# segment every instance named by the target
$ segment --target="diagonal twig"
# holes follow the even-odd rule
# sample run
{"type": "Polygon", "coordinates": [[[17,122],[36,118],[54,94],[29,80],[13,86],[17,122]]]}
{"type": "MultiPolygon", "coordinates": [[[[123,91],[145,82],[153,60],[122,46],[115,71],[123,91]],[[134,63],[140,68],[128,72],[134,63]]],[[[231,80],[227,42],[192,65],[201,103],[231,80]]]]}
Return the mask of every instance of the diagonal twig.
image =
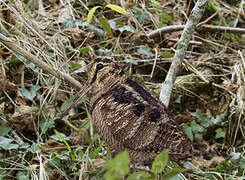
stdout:
{"type": "Polygon", "coordinates": [[[179,70],[184,59],[185,55],[188,45],[196,26],[200,20],[204,12],[206,3],[207,3],[207,0],[198,0],[196,3],[186,24],[183,32],[174,55],[173,61],[169,70],[166,78],[164,82],[161,86],[160,96],[160,100],[168,107],[170,100],[171,95],[174,82],[177,76],[177,74],[179,70]]]}
{"type": "Polygon", "coordinates": [[[21,47],[16,44],[15,42],[1,34],[0,35],[0,42],[15,53],[21,54],[24,57],[29,61],[30,61],[36,65],[41,68],[58,78],[64,80],[73,87],[79,90],[83,87],[80,82],[76,80],[68,74],[64,73],[57,69],[55,69],[49,65],[45,63],[35,56],[21,47]]]}

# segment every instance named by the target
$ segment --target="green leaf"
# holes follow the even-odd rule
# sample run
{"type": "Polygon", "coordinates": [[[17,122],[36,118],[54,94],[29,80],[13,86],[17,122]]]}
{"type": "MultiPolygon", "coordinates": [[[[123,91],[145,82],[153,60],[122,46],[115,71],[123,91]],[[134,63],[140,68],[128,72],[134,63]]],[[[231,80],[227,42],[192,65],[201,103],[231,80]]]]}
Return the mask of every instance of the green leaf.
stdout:
{"type": "Polygon", "coordinates": [[[97,52],[102,54],[111,55],[112,53],[113,52],[109,49],[103,48],[99,48],[101,49],[96,50],[97,52]]]}
{"type": "Polygon", "coordinates": [[[56,134],[55,135],[52,135],[50,136],[51,139],[55,140],[55,141],[63,142],[63,140],[62,139],[67,140],[67,141],[71,139],[64,134],[59,132],[59,135],[56,134]],[[59,136],[59,135],[61,135],[59,136]],[[62,136],[60,137],[60,136],[62,136]],[[62,138],[61,138],[62,137],[62,138]]]}
{"type": "Polygon", "coordinates": [[[112,34],[112,31],[109,23],[107,19],[102,17],[100,17],[99,20],[101,25],[104,30],[105,31],[110,34],[112,34]]]}
{"type": "Polygon", "coordinates": [[[151,51],[151,48],[147,47],[143,47],[138,49],[137,48],[137,52],[140,54],[145,55],[148,57],[154,56],[153,55],[151,51]]]}
{"type": "Polygon", "coordinates": [[[20,88],[20,91],[22,95],[26,98],[30,100],[33,100],[33,98],[30,93],[26,88],[20,88]]]}
{"type": "Polygon", "coordinates": [[[129,173],[130,169],[129,167],[130,159],[128,152],[125,151],[125,152],[120,153],[116,155],[113,159],[109,160],[106,165],[106,172],[104,176],[105,179],[108,180],[122,179],[125,175],[129,173]]]}
{"type": "Polygon", "coordinates": [[[65,19],[65,20],[61,22],[61,28],[64,29],[76,27],[75,25],[75,21],[73,19],[69,18],[65,19]]]}
{"type": "Polygon", "coordinates": [[[40,128],[42,132],[42,134],[45,134],[49,129],[50,131],[50,129],[55,127],[55,122],[56,118],[50,118],[46,120],[41,120],[40,123],[40,128]]]}
{"type": "Polygon", "coordinates": [[[203,134],[201,133],[196,133],[195,136],[195,138],[199,140],[203,140],[203,134]]]}
{"type": "Polygon", "coordinates": [[[134,33],[134,30],[131,26],[127,25],[128,26],[124,26],[117,29],[121,32],[127,31],[133,33],[134,33]]]}
{"type": "Polygon", "coordinates": [[[7,138],[6,138],[2,136],[0,136],[0,148],[7,150],[18,149],[19,145],[18,144],[14,144],[10,143],[14,140],[7,138]]]}
{"type": "Polygon", "coordinates": [[[153,6],[157,8],[161,8],[161,6],[159,2],[155,0],[151,0],[152,7],[153,6]]]}
{"type": "Polygon", "coordinates": [[[205,129],[194,121],[193,120],[190,124],[190,126],[193,132],[203,132],[204,130],[205,129]]]}
{"type": "Polygon", "coordinates": [[[166,180],[170,179],[174,177],[180,173],[184,172],[186,170],[182,168],[175,168],[173,169],[172,169],[164,174],[161,179],[166,180]]]}
{"type": "Polygon", "coordinates": [[[171,23],[172,21],[172,16],[167,15],[164,13],[157,13],[156,15],[160,17],[160,21],[163,23],[171,23]]]}
{"type": "Polygon", "coordinates": [[[189,126],[185,125],[184,124],[183,129],[188,138],[193,142],[194,138],[192,131],[192,128],[189,126]]]}
{"type": "Polygon", "coordinates": [[[196,81],[194,82],[195,86],[202,87],[207,84],[205,82],[197,81],[196,81]]]}
{"type": "Polygon", "coordinates": [[[159,23],[158,21],[158,28],[164,27],[168,25],[167,24],[160,21],[159,23]]]}
{"type": "Polygon", "coordinates": [[[18,171],[17,176],[17,180],[29,180],[30,178],[28,172],[29,171],[18,171]]]}
{"type": "Polygon", "coordinates": [[[90,23],[94,14],[96,10],[97,9],[102,7],[100,6],[96,6],[92,8],[89,12],[87,18],[87,23],[90,23]]]}
{"type": "Polygon", "coordinates": [[[222,138],[226,137],[225,136],[225,132],[222,128],[218,128],[217,130],[216,128],[216,132],[215,139],[222,138]]]}
{"type": "Polygon", "coordinates": [[[0,127],[0,136],[6,136],[10,131],[12,129],[11,126],[10,126],[6,123],[2,123],[0,127]]]}
{"type": "Polygon", "coordinates": [[[205,127],[208,127],[212,125],[212,123],[211,116],[209,115],[204,114],[206,113],[202,113],[200,109],[196,109],[196,112],[190,114],[195,117],[196,117],[201,121],[201,125],[205,127]]]}
{"type": "Polygon", "coordinates": [[[165,168],[167,164],[169,158],[168,155],[169,150],[167,149],[163,150],[160,154],[159,153],[156,157],[153,162],[152,167],[152,172],[156,175],[162,172],[165,168]]]}
{"type": "Polygon", "coordinates": [[[181,102],[182,95],[179,95],[174,102],[180,104],[181,102]]]}
{"type": "Polygon", "coordinates": [[[41,152],[41,148],[40,147],[37,143],[33,143],[30,148],[29,151],[33,152],[31,153],[41,152]]]}
{"type": "Polygon", "coordinates": [[[66,136],[65,135],[61,133],[56,130],[54,130],[55,134],[64,142],[67,147],[68,150],[73,160],[74,158],[75,160],[75,157],[72,151],[70,146],[66,140],[65,138],[66,136]]]}
{"type": "Polygon", "coordinates": [[[98,36],[103,38],[104,36],[104,31],[101,29],[91,24],[89,24],[88,27],[89,30],[95,32],[96,36],[97,34],[98,36]]]}
{"type": "Polygon", "coordinates": [[[138,171],[140,172],[136,172],[134,173],[129,175],[127,179],[128,180],[137,180],[148,179],[152,176],[147,172],[143,171],[138,171]]]}
{"type": "MultiPolygon", "coordinates": [[[[83,66],[82,65],[78,63],[70,62],[71,67],[75,69],[79,69],[83,66]]],[[[81,50],[80,49],[80,51],[81,51],[81,50]]]]}
{"type": "Polygon", "coordinates": [[[161,57],[166,58],[170,58],[174,57],[174,53],[172,53],[169,51],[164,51],[161,55],[161,57]]]}
{"type": "Polygon", "coordinates": [[[21,55],[17,54],[18,55],[13,55],[10,60],[9,63],[20,63],[24,62],[25,58],[21,55]]]}
{"type": "Polygon", "coordinates": [[[37,85],[35,85],[31,87],[30,91],[29,91],[25,88],[20,88],[20,91],[23,96],[28,99],[32,101],[33,101],[37,94],[37,92],[40,88],[41,90],[41,87],[37,85]]]}
{"type": "Polygon", "coordinates": [[[99,147],[96,148],[94,152],[93,150],[93,152],[90,156],[90,159],[95,159],[103,147],[104,142],[102,142],[99,147]]]}
{"type": "Polygon", "coordinates": [[[109,20],[108,22],[110,25],[111,29],[116,30],[117,29],[116,24],[117,23],[113,20],[109,20]]]}
{"type": "Polygon", "coordinates": [[[89,53],[90,49],[89,47],[82,47],[84,48],[80,48],[80,51],[85,54],[89,53]]]}
{"type": "Polygon", "coordinates": [[[245,169],[245,158],[241,158],[239,162],[239,166],[244,169],[245,169]]]}
{"type": "Polygon", "coordinates": [[[3,180],[7,178],[4,178],[8,176],[8,172],[4,170],[1,170],[0,168],[0,180],[3,180]]]}
{"type": "Polygon", "coordinates": [[[127,13],[126,10],[125,10],[121,7],[117,5],[113,4],[109,4],[104,7],[107,7],[121,14],[125,15],[127,13]]]}
{"type": "Polygon", "coordinates": [[[21,144],[21,148],[26,149],[30,148],[30,144],[27,143],[27,142],[23,142],[25,143],[21,144]]]}
{"type": "Polygon", "coordinates": [[[35,64],[31,62],[27,62],[26,65],[26,67],[31,69],[32,70],[37,73],[39,72],[40,68],[35,65],[35,64]]]}
{"type": "Polygon", "coordinates": [[[150,17],[147,13],[143,13],[140,11],[136,11],[136,13],[134,14],[136,17],[139,23],[142,24],[144,21],[149,19],[150,17]]]}

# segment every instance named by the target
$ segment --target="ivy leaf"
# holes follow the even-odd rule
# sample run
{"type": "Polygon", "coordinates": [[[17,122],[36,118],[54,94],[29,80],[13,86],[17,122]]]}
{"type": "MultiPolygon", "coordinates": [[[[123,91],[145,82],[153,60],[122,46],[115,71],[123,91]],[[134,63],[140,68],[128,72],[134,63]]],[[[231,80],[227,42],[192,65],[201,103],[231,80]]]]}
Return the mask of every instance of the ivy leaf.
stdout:
{"type": "Polygon", "coordinates": [[[153,55],[151,51],[151,48],[147,47],[143,47],[138,49],[137,48],[137,52],[140,54],[145,55],[148,57],[154,56],[153,55]]]}
{"type": "Polygon", "coordinates": [[[181,104],[181,101],[182,95],[179,95],[174,102],[180,104],[181,104]]]}
{"type": "Polygon", "coordinates": [[[117,23],[113,20],[109,20],[108,22],[110,25],[111,29],[116,30],[117,29],[116,24],[117,23]]]}
{"type": "Polygon", "coordinates": [[[130,159],[128,152],[125,151],[125,152],[120,153],[116,155],[113,159],[108,161],[106,167],[107,170],[104,176],[104,177],[106,180],[123,179],[124,176],[129,173],[130,169],[129,167],[130,159]]]}
{"type": "Polygon", "coordinates": [[[104,31],[102,29],[95,26],[91,24],[87,24],[89,25],[87,26],[89,30],[95,32],[96,36],[97,34],[98,36],[103,38],[104,36],[104,31]]]}
{"type": "Polygon", "coordinates": [[[2,123],[0,127],[0,136],[6,136],[9,132],[11,129],[11,127],[6,123],[2,123]]]}
{"type": "Polygon", "coordinates": [[[41,90],[41,87],[37,85],[35,85],[31,87],[30,91],[29,91],[25,88],[20,88],[20,91],[23,96],[28,99],[32,101],[33,101],[37,94],[37,92],[40,88],[41,90]]]}
{"type": "Polygon", "coordinates": [[[31,69],[35,72],[38,73],[40,69],[41,68],[37,67],[36,66],[34,63],[28,62],[26,63],[26,67],[27,67],[31,69]]]}
{"type": "Polygon", "coordinates": [[[153,162],[152,167],[152,172],[156,175],[162,172],[165,168],[167,164],[169,158],[168,155],[169,150],[167,149],[163,150],[160,154],[159,153],[156,157],[153,162]]]}
{"type": "Polygon", "coordinates": [[[33,153],[40,152],[41,152],[41,149],[37,143],[33,143],[30,148],[29,150],[33,153]]]}
{"type": "Polygon", "coordinates": [[[53,117],[50,118],[46,120],[41,120],[40,123],[40,129],[42,130],[42,134],[44,134],[50,129],[55,127],[55,122],[56,118],[51,118],[53,117]]]}
{"type": "Polygon", "coordinates": [[[140,11],[135,11],[137,12],[133,14],[136,16],[136,17],[139,23],[142,24],[144,21],[149,19],[150,17],[147,13],[143,13],[140,11]]]}
{"type": "Polygon", "coordinates": [[[222,138],[226,137],[225,136],[225,132],[222,128],[218,128],[217,130],[216,128],[216,132],[215,139],[222,138]]]}
{"type": "Polygon", "coordinates": [[[192,121],[190,125],[191,128],[193,132],[203,132],[204,130],[205,129],[194,121],[192,121]]]}
{"type": "Polygon", "coordinates": [[[121,14],[125,15],[127,13],[126,10],[125,10],[121,7],[117,5],[113,4],[109,4],[105,6],[121,14]]]}
{"type": "Polygon", "coordinates": [[[196,133],[195,136],[195,138],[201,141],[203,140],[203,134],[201,133],[196,133]]]}
{"type": "Polygon", "coordinates": [[[194,138],[192,131],[192,128],[189,126],[185,125],[184,124],[183,129],[188,138],[193,142],[194,138]]]}
{"type": "Polygon", "coordinates": [[[4,149],[5,150],[18,149],[19,145],[17,144],[10,143],[14,140],[7,138],[6,138],[2,136],[0,136],[0,148],[4,149]]]}
{"type": "Polygon", "coordinates": [[[100,6],[96,6],[92,8],[89,12],[87,18],[87,23],[90,23],[92,19],[92,17],[93,17],[96,10],[97,9],[102,7],[100,6]]]}
{"type": "Polygon", "coordinates": [[[245,158],[241,158],[239,162],[239,166],[244,169],[245,169],[245,158]]]}
{"type": "Polygon", "coordinates": [[[208,126],[212,125],[211,116],[204,113],[202,113],[200,109],[196,109],[196,112],[190,114],[193,116],[197,118],[201,121],[201,125],[205,127],[210,127],[208,126]]]}
{"type": "Polygon", "coordinates": [[[17,180],[29,180],[30,178],[28,172],[29,171],[19,171],[17,174],[17,180]]]}

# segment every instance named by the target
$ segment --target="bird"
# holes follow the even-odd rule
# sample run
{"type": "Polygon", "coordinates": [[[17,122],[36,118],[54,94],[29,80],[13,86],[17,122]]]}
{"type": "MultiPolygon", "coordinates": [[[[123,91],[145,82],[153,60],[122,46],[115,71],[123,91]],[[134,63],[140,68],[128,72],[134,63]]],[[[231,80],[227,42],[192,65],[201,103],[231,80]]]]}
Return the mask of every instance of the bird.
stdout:
{"type": "Polygon", "coordinates": [[[77,102],[86,94],[89,96],[89,111],[92,117],[92,121],[96,131],[99,133],[102,138],[115,153],[116,154],[123,151],[128,151],[132,164],[142,164],[144,165],[151,164],[156,156],[163,150],[168,149],[169,151],[169,159],[176,162],[192,156],[193,151],[193,147],[190,141],[183,131],[175,121],[162,102],[156,98],[138,83],[124,73],[124,69],[120,67],[117,63],[110,59],[104,58],[96,58],[87,65],[86,70],[88,78],[86,83],[74,99],[72,104],[64,111],[60,117],[62,119],[77,102]]]}

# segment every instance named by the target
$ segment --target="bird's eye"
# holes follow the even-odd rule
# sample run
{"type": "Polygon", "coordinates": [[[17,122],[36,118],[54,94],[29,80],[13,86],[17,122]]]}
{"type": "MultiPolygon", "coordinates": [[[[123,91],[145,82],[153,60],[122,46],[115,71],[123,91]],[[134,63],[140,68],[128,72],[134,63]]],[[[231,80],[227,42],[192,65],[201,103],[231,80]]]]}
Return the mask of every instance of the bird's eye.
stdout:
{"type": "Polygon", "coordinates": [[[100,65],[99,63],[96,67],[97,70],[100,70],[104,68],[104,65],[100,63],[100,65]]]}

